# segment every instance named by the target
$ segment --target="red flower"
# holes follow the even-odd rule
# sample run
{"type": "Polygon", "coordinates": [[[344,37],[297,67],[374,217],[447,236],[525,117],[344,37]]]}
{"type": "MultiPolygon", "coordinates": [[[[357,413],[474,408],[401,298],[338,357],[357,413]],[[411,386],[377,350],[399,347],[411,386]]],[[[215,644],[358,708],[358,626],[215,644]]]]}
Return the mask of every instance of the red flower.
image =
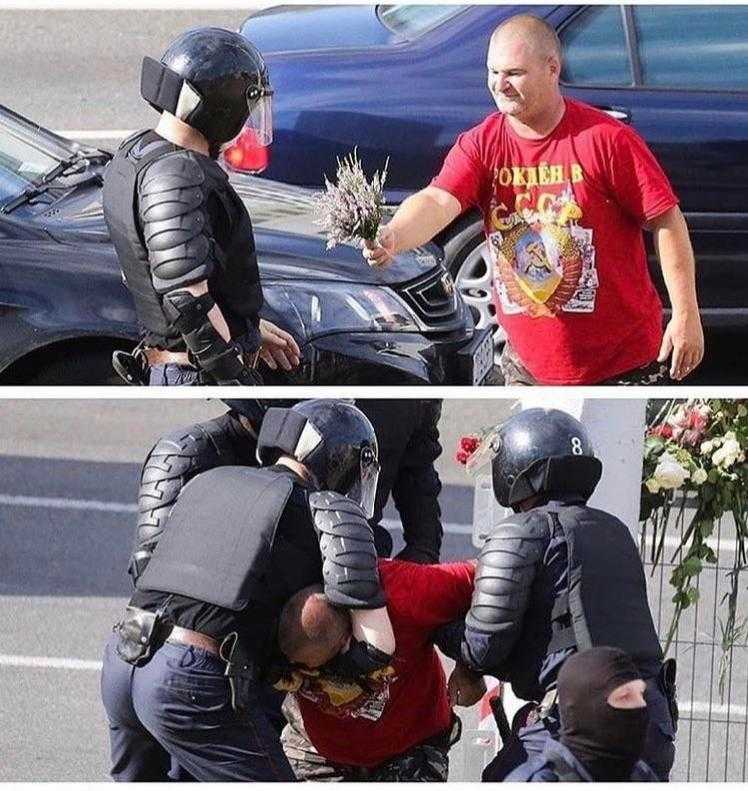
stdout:
{"type": "Polygon", "coordinates": [[[465,436],[460,438],[459,442],[458,449],[455,455],[455,459],[459,464],[466,465],[470,457],[477,449],[480,443],[480,438],[475,436],[465,436]]]}
{"type": "Polygon", "coordinates": [[[460,449],[465,451],[469,454],[473,454],[478,447],[480,443],[480,439],[475,436],[465,436],[460,438],[459,447],[460,449]]]}
{"type": "Polygon", "coordinates": [[[649,429],[649,435],[652,436],[662,437],[660,438],[667,439],[672,438],[673,434],[673,429],[668,423],[664,423],[649,429]]]}

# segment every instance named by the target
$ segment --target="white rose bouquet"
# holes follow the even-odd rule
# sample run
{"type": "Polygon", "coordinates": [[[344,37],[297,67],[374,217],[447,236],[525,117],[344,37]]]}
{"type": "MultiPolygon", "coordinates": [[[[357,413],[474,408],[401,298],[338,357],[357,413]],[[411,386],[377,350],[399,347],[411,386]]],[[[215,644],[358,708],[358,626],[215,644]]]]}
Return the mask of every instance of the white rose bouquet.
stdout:
{"type": "Polygon", "coordinates": [[[681,613],[698,600],[697,578],[705,564],[717,563],[717,555],[707,540],[725,512],[733,515],[737,534],[737,548],[732,570],[728,573],[731,589],[723,600],[727,615],[721,622],[723,655],[720,684],[724,683],[725,657],[732,646],[748,638],[748,618],[739,621],[737,611],[740,574],[748,563],[748,403],[738,400],[667,401],[656,414],[652,414],[645,441],[642,486],[642,549],[651,530],[651,560],[655,566],[661,559],[672,507],[679,507],[676,525],[683,528],[679,546],[672,559],[677,562],[669,580],[674,589],[675,612],[667,638],[668,646],[674,635],[681,613]],[[688,525],[683,523],[683,503],[687,495],[697,507],[688,525]]]}

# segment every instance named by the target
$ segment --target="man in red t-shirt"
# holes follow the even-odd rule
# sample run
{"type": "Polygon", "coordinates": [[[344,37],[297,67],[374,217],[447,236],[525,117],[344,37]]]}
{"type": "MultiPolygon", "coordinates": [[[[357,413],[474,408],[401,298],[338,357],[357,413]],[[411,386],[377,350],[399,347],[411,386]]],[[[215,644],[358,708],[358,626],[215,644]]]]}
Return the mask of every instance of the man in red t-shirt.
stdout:
{"type": "MultiPolygon", "coordinates": [[[[453,717],[443,668],[431,637],[436,628],[464,616],[470,607],[475,566],[474,562],[424,565],[395,560],[379,560],[379,571],[396,645],[391,666],[357,680],[347,673],[339,673],[332,660],[350,636],[350,622],[346,611],[331,607],[314,586],[301,591],[285,607],[279,623],[278,645],[290,661],[311,668],[294,672],[289,688],[294,692],[285,710],[289,723],[282,735],[284,750],[299,779],[370,780],[374,781],[415,780],[442,781],[447,780],[447,753],[452,741],[453,717]]],[[[458,700],[462,706],[476,701],[458,700]]],[[[485,688],[474,691],[478,699],[485,688]]]]}
{"type": "Polygon", "coordinates": [[[696,297],[694,263],[687,227],[669,182],[645,143],[630,127],[585,104],[562,97],[559,88],[562,49],[554,29],[536,16],[522,15],[509,18],[494,31],[488,51],[488,85],[499,111],[459,137],[431,185],[404,201],[389,224],[381,229],[378,242],[365,244],[364,256],[372,266],[385,266],[397,252],[423,244],[469,208],[480,208],[494,268],[494,298],[498,319],[509,339],[501,362],[507,384],[539,384],[655,383],[667,375],[666,359],[672,354],[669,375],[678,381],[694,369],[703,358],[703,336],[696,297]],[[652,230],[673,312],[663,335],[661,303],[649,274],[641,229],[652,230]]]}

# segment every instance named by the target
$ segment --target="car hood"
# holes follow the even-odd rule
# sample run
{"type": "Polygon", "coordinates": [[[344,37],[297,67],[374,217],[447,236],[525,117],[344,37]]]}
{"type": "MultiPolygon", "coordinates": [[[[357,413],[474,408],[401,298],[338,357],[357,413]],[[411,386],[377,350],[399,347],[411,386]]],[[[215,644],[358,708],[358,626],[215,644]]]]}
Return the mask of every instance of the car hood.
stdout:
{"type": "MultiPolygon", "coordinates": [[[[399,255],[387,269],[373,269],[365,265],[359,248],[352,244],[343,244],[327,251],[325,239],[314,224],[312,211],[314,191],[256,178],[241,176],[231,180],[248,209],[254,226],[259,265],[264,281],[325,280],[357,284],[395,286],[418,278],[442,260],[441,250],[432,245],[399,255]]],[[[88,242],[108,242],[109,238],[104,219],[100,190],[87,186],[61,198],[33,218],[33,225],[61,243],[88,242]]]]}
{"type": "Polygon", "coordinates": [[[400,39],[379,21],[374,5],[321,5],[317,6],[277,6],[255,12],[241,25],[240,30],[264,55],[281,52],[294,52],[348,48],[364,48],[392,44],[400,39]]]}

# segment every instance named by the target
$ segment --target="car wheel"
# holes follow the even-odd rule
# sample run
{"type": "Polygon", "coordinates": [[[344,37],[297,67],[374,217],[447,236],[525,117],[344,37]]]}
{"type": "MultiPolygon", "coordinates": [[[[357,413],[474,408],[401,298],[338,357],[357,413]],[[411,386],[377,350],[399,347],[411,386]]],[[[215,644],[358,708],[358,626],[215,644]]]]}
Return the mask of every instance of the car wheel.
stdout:
{"type": "Polygon", "coordinates": [[[503,330],[496,324],[496,313],[492,298],[492,264],[485,236],[482,221],[472,221],[467,224],[457,228],[444,243],[445,263],[453,278],[456,288],[473,314],[478,329],[490,326],[494,328],[495,357],[497,362],[500,351],[506,339],[503,330]]]}
{"type": "Polygon", "coordinates": [[[78,354],[64,354],[52,359],[39,360],[32,370],[17,371],[17,380],[8,383],[28,385],[56,385],[71,386],[80,385],[121,386],[126,384],[112,368],[111,360],[112,350],[91,350],[78,354]]]}

